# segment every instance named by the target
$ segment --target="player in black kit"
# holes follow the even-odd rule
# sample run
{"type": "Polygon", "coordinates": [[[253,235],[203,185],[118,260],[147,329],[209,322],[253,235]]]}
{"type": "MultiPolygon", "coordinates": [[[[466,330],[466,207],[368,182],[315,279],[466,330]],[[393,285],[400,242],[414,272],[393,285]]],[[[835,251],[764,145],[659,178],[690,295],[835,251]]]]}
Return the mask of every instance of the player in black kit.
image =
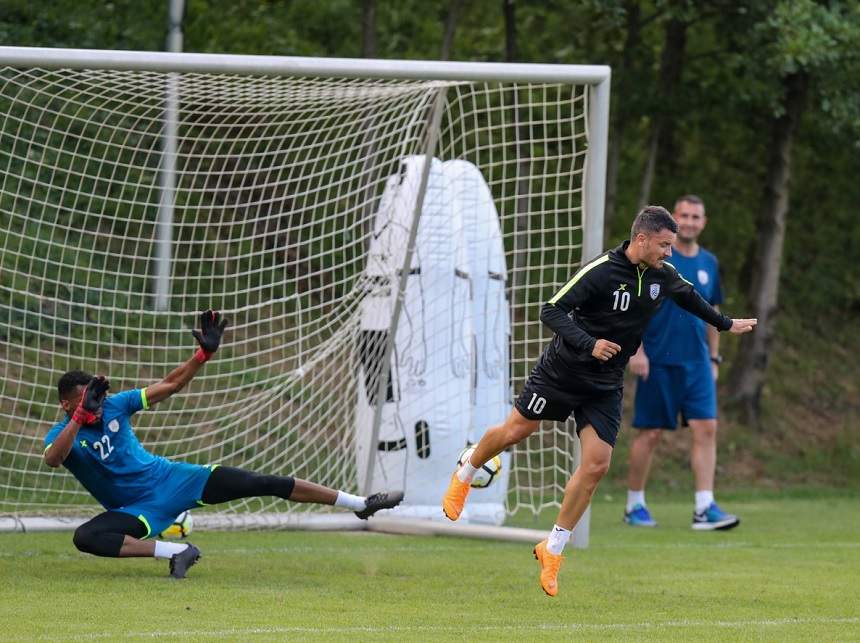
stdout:
{"type": "Polygon", "coordinates": [[[447,518],[457,520],[463,508],[474,472],[486,461],[535,432],[541,420],[564,421],[573,413],[582,448],[581,463],[567,484],[558,519],[548,538],[535,546],[534,553],[541,566],[540,583],[550,597],[558,594],[557,576],[565,543],[591,500],[595,488],[608,469],[620,423],[624,369],[630,356],[636,352],[649,319],[667,298],[721,330],[739,334],[751,331],[756,324],[756,319],[730,319],[709,305],[668,261],[678,226],[665,208],[649,205],[636,216],[631,229],[631,239],[583,266],[541,310],[541,320],[557,334],[543,352],[506,422],[486,431],[469,459],[454,474],[442,503],[447,518]]]}

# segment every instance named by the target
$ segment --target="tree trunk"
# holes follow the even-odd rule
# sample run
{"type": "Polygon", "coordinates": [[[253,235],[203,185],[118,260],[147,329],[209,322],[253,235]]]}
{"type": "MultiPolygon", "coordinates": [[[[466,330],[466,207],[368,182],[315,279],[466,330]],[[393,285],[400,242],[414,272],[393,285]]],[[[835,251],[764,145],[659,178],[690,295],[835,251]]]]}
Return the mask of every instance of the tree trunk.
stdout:
{"type": "Polygon", "coordinates": [[[659,102],[654,110],[648,148],[648,153],[638,201],[639,209],[649,204],[655,175],[657,171],[659,152],[671,147],[671,141],[674,137],[675,112],[674,107],[683,67],[683,57],[685,52],[687,23],[677,18],[671,18],[667,24],[658,78],[657,95],[659,102]]]}
{"type": "Polygon", "coordinates": [[[650,204],[650,198],[656,166],[659,147],[659,139],[661,135],[662,127],[662,117],[656,116],[652,122],[651,131],[647,151],[646,161],[641,184],[637,207],[640,210],[650,204]]]}
{"type": "MultiPolygon", "coordinates": [[[[365,252],[368,250],[375,220],[374,214],[378,205],[377,194],[379,183],[379,177],[373,172],[366,171],[361,174],[361,188],[358,193],[358,201],[362,210],[361,234],[364,240],[365,252]]],[[[376,15],[376,0],[362,0],[362,23],[361,44],[362,58],[377,58],[376,15]]],[[[382,160],[378,157],[379,151],[373,138],[378,119],[385,117],[368,109],[368,115],[362,120],[361,131],[363,132],[359,158],[366,159],[366,168],[374,168],[382,160]]]]}
{"type": "Polygon", "coordinates": [[[502,0],[504,20],[505,24],[505,62],[516,62],[518,57],[517,42],[517,35],[515,9],[515,0],[502,0]]]}
{"type": "Polygon", "coordinates": [[[610,132],[607,160],[607,183],[604,216],[604,239],[610,238],[616,208],[618,177],[621,147],[626,124],[620,121],[615,123],[610,132]]]}
{"type": "Polygon", "coordinates": [[[754,256],[748,263],[754,267],[749,297],[758,324],[755,330],[741,338],[737,359],[733,367],[730,380],[732,398],[740,403],[745,420],[752,425],[759,425],[761,396],[764,385],[770,347],[774,336],[778,309],[779,282],[787,216],[789,211],[791,154],[792,143],[805,105],[809,82],[807,72],[795,72],[783,77],[783,114],[773,120],[769,148],[766,178],[757,234],[758,240],[754,256]]]}
{"type": "Polygon", "coordinates": [[[450,56],[454,41],[459,12],[464,0],[449,0],[448,9],[445,21],[443,41],[440,56],[440,60],[448,60],[450,56]]]}
{"type": "Polygon", "coordinates": [[[362,5],[362,58],[375,58],[377,54],[376,23],[376,0],[363,0],[362,5]]]}
{"type": "MultiPolygon", "coordinates": [[[[520,297],[520,289],[526,286],[527,261],[529,244],[530,176],[531,169],[528,128],[520,123],[528,120],[526,113],[521,114],[519,95],[520,89],[515,85],[512,89],[512,97],[514,120],[514,134],[516,145],[517,168],[516,197],[514,204],[515,211],[514,216],[513,261],[508,298],[514,308],[520,297]]],[[[505,62],[516,62],[518,57],[517,30],[515,8],[515,0],[502,0],[505,24],[505,62]]]]}
{"type": "Polygon", "coordinates": [[[604,222],[604,237],[608,238],[611,233],[611,226],[615,214],[617,197],[618,171],[624,134],[632,112],[631,107],[632,81],[636,57],[634,53],[638,50],[641,40],[641,15],[639,2],[635,0],[628,0],[625,4],[626,18],[626,36],[620,64],[613,71],[613,77],[616,81],[612,103],[614,107],[607,159],[607,180],[604,222]]]}

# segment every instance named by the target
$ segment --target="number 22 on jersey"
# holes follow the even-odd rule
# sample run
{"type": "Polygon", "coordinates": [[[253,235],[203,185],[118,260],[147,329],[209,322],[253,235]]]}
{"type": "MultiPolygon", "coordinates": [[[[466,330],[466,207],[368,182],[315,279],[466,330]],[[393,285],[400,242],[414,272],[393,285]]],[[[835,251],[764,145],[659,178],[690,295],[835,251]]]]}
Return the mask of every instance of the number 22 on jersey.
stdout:
{"type": "Polygon", "coordinates": [[[98,451],[102,460],[106,460],[114,448],[110,443],[110,439],[108,435],[103,435],[99,441],[93,443],[93,448],[98,451]]]}

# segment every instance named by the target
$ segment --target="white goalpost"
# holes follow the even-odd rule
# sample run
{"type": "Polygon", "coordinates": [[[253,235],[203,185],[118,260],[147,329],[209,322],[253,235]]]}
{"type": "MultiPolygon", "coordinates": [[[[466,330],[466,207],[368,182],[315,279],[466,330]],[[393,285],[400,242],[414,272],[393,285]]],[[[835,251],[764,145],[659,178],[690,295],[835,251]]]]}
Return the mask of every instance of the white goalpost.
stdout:
{"type": "MultiPolygon", "coordinates": [[[[539,309],[585,260],[601,253],[610,71],[604,66],[389,61],[0,47],[0,529],[61,528],[100,509],[71,475],[42,464],[43,437],[60,416],[55,381],[68,369],[107,374],[114,392],[155,382],[190,355],[195,345],[189,330],[201,309],[216,308],[232,320],[223,347],[186,390],[133,419],[138,438],[152,452],[191,462],[216,463],[299,477],[357,493],[404,487],[405,505],[370,528],[423,534],[438,505],[460,451],[507,411],[551,333],[539,321],[539,309]]],[[[470,495],[463,534],[517,538],[509,529],[474,527],[556,506],[575,463],[578,445],[572,420],[550,424],[504,455],[498,480],[470,495]]],[[[351,517],[267,498],[233,502],[195,514],[195,524],[214,527],[355,528],[351,517]]],[[[587,513],[575,532],[574,545],[587,545],[587,513]]]]}

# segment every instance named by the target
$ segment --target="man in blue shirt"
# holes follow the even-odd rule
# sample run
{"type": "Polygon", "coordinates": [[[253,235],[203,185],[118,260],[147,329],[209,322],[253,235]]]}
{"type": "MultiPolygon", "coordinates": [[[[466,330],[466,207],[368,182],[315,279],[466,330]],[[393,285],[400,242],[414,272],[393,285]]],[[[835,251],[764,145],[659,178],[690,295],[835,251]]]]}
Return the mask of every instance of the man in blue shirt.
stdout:
{"type": "Polygon", "coordinates": [[[44,461],[51,467],[65,466],[106,510],[79,527],[74,534],[74,544],[80,551],[106,557],[152,557],[168,559],[171,577],[184,578],[188,569],[200,559],[200,549],[189,543],[172,543],[153,539],[172,523],[177,515],[190,508],[258,496],[274,496],[298,502],[307,502],[345,507],[364,520],[379,510],[396,506],[403,498],[402,492],[378,493],[364,498],[288,476],[264,475],[232,467],[175,462],[148,452],[137,439],[130,422],[132,415],[166,399],[183,388],[218,349],[227,321],[219,313],[208,310],[201,314],[201,329],[191,331],[200,346],[194,355],[156,384],[110,396],[106,395],[110,385],[104,376],[94,377],[78,369],[65,373],[58,382],[58,395],[66,417],[49,431],[45,439],[44,461]]]}
{"type": "MultiPolygon", "coordinates": [[[[679,413],[692,432],[691,465],[694,473],[696,489],[692,528],[696,530],[732,529],[741,522],[736,516],[723,512],[714,500],[714,485],[717,423],[716,382],[720,363],[718,331],[668,300],[650,321],[638,351],[630,360],[631,371],[638,376],[633,427],[639,429],[630,446],[627,504],[623,521],[633,526],[652,527],[657,526],[647,507],[644,491],[654,451],[664,431],[676,429],[679,413]]],[[[706,225],[705,205],[699,196],[687,195],[676,200],[673,215],[679,227],[670,262],[685,280],[690,281],[704,299],[715,307],[723,302],[717,258],[698,244],[697,240],[706,225]]]]}

